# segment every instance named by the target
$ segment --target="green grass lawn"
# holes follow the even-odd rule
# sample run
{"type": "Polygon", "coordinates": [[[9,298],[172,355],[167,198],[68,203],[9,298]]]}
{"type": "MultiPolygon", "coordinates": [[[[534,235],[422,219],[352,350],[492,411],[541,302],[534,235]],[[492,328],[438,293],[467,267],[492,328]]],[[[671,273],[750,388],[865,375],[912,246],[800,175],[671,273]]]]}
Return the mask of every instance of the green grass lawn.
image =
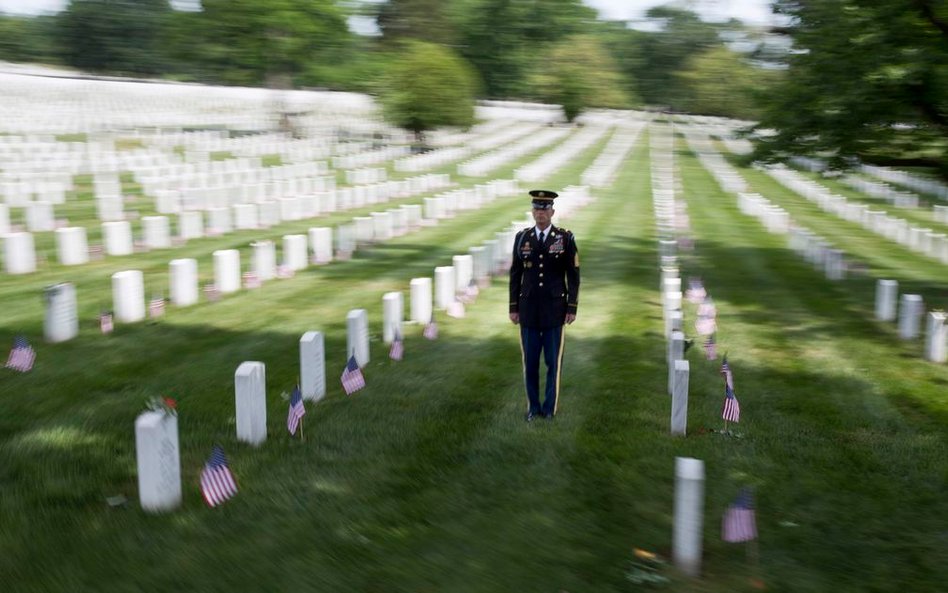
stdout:
{"type": "MultiPolygon", "coordinates": [[[[560,411],[555,421],[525,424],[517,329],[507,321],[506,281],[498,277],[461,319],[442,318],[439,340],[424,340],[419,326],[406,327],[406,359],[394,364],[380,338],[382,293],[400,289],[489,237],[527,210],[528,198],[506,199],[358,253],[352,260],[308,269],[295,277],[169,313],[157,322],[119,326],[112,336],[100,336],[91,320],[110,299],[109,274],[132,267],[146,271],[146,294],[166,280],[168,259],[194,256],[208,275],[212,249],[247,247],[254,231],[191,242],[179,249],[104,260],[74,269],[51,265],[34,275],[0,280],[0,339],[26,332],[39,353],[32,373],[0,372],[0,583],[8,591],[110,591],[615,592],[640,590],[628,578],[635,546],[670,557],[675,456],[697,457],[706,461],[703,577],[692,581],[666,566],[667,591],[756,591],[755,578],[771,591],[943,591],[948,577],[948,446],[948,367],[923,361],[920,342],[901,343],[891,326],[872,321],[872,283],[866,278],[830,283],[747,216],[687,151],[676,155],[697,249],[682,257],[682,277],[701,276],[719,310],[719,350],[728,352],[742,409],[741,438],[724,438],[706,429],[721,427],[719,366],[693,347],[688,438],[671,437],[647,137],[645,133],[612,187],[562,224],[575,232],[581,254],[583,282],[578,321],[567,330],[560,411]],[[184,503],[176,512],[150,516],[138,509],[133,424],[147,398],[158,394],[178,399],[184,503]],[[303,442],[285,433],[286,402],[280,398],[297,377],[299,337],[308,329],[325,332],[328,397],[307,410],[303,442]],[[267,363],[268,441],[258,449],[235,442],[233,374],[248,359],[267,363]],[[59,279],[77,283],[83,328],[78,339],[59,345],[43,345],[41,287],[59,279]],[[365,370],[367,389],[345,396],[337,380],[345,360],[345,315],[353,307],[369,310],[372,360],[365,370]],[[759,562],[749,561],[743,546],[720,542],[720,516],[743,484],[756,488],[759,562]],[[196,482],[214,443],[224,446],[241,493],[216,510],[205,507],[196,482]],[[126,508],[110,508],[105,499],[120,493],[129,498],[126,508]]],[[[942,268],[876,238],[859,244],[872,274],[898,270],[928,295],[945,294],[942,268]]],[[[600,142],[542,184],[555,189],[574,182],[599,152],[600,142]]],[[[752,187],[783,206],[771,179],[743,171],[752,187]]],[[[826,214],[822,234],[858,232],[826,214]]],[[[266,231],[276,236],[314,226],[302,221],[266,231]]],[[[333,225],[359,213],[347,212],[318,222],[333,225]]]]}

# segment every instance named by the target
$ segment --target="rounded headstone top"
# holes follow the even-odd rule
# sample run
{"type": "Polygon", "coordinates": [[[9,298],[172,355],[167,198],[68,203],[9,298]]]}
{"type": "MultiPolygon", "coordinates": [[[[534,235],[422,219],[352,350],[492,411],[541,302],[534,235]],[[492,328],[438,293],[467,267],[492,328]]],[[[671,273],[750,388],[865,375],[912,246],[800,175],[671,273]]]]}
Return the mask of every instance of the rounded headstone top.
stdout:
{"type": "Polygon", "coordinates": [[[705,476],[704,467],[704,462],[698,459],[681,457],[676,457],[676,476],[685,479],[703,480],[705,476]]]}

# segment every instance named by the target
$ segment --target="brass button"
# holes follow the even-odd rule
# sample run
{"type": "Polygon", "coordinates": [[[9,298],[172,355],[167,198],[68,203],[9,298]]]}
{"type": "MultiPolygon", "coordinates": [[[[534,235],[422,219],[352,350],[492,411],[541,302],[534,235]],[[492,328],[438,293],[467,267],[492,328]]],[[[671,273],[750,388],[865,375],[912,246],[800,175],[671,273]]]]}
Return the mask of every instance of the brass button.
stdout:
{"type": "Polygon", "coordinates": [[[541,262],[539,265],[540,268],[543,268],[543,264],[541,262]]]}
{"type": "Polygon", "coordinates": [[[540,288],[541,286],[542,288],[543,284],[541,281],[539,284],[540,288]]]}
{"type": "Polygon", "coordinates": [[[539,257],[541,259],[543,259],[544,255],[542,254],[540,254],[539,257]]]}
{"type": "Polygon", "coordinates": [[[541,273],[543,272],[539,273],[539,277],[543,278],[541,277],[543,277],[543,273],[541,273]]]}

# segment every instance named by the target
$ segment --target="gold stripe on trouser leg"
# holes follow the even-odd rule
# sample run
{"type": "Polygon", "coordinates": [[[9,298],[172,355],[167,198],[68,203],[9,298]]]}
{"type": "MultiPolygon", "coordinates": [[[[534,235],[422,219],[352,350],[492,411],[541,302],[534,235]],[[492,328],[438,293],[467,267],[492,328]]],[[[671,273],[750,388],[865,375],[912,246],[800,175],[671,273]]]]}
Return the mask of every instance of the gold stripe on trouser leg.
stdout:
{"type": "Polygon", "coordinates": [[[528,394],[526,390],[526,371],[525,348],[523,342],[524,339],[522,329],[518,324],[518,330],[520,334],[520,344],[522,364],[523,378],[522,386],[525,391],[526,402],[527,408],[528,413],[530,409],[530,403],[528,394]]]}
{"type": "Polygon", "coordinates": [[[558,410],[558,405],[560,385],[560,377],[562,366],[562,361],[564,350],[565,337],[566,329],[566,325],[564,324],[561,330],[561,339],[559,347],[557,367],[556,384],[554,407],[553,415],[555,415],[558,410]]]}

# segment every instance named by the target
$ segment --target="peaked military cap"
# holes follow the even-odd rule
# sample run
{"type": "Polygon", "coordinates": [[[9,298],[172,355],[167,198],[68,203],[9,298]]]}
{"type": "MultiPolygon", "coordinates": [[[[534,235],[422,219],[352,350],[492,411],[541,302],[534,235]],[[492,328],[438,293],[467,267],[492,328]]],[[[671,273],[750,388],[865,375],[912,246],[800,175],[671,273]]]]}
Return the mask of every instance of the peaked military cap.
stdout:
{"type": "Polygon", "coordinates": [[[554,199],[558,197],[558,193],[548,190],[531,190],[529,194],[532,198],[532,207],[538,209],[548,209],[552,208],[554,199]]]}

